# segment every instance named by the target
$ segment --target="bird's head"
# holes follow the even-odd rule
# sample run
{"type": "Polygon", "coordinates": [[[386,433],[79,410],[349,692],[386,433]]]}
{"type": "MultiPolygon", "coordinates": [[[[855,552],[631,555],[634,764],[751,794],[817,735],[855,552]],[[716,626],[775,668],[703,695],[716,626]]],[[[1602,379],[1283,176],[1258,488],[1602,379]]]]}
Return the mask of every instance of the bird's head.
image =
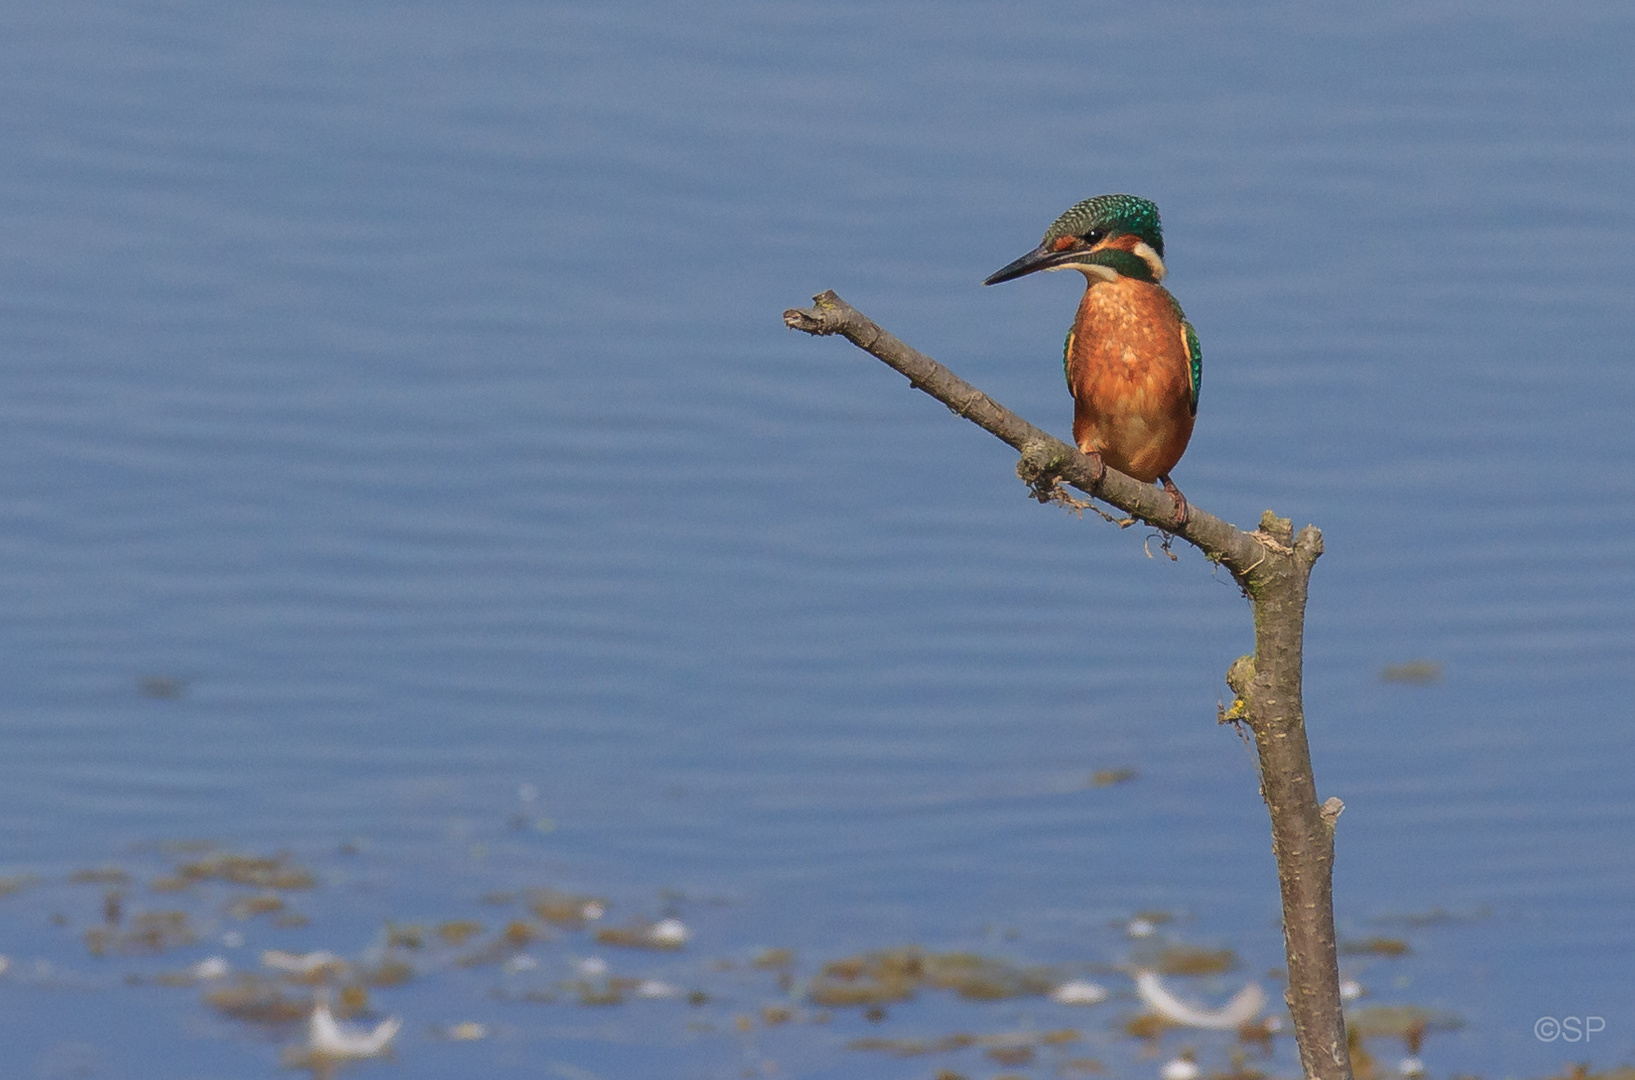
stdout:
{"type": "Polygon", "coordinates": [[[1092,280],[1111,280],[1121,276],[1157,283],[1165,276],[1162,231],[1158,209],[1152,201],[1126,194],[1106,194],[1082,201],[1069,208],[1052,223],[1038,247],[989,276],[982,284],[989,285],[1011,280],[1038,270],[1078,269],[1092,280]]]}

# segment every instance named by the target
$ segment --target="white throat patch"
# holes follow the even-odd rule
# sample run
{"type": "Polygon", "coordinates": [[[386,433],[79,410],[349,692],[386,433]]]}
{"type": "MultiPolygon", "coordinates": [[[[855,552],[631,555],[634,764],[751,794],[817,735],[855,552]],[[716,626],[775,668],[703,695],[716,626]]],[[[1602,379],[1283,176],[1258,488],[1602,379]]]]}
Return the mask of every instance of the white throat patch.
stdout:
{"type": "Polygon", "coordinates": [[[1153,275],[1155,281],[1161,282],[1167,274],[1167,270],[1162,260],[1154,249],[1143,241],[1137,243],[1133,249],[1133,253],[1144,260],[1148,265],[1153,275]]]}
{"type": "Polygon", "coordinates": [[[1091,285],[1098,281],[1116,281],[1119,276],[1117,272],[1111,268],[1103,265],[1090,263],[1080,264],[1076,262],[1048,268],[1050,270],[1075,269],[1083,273],[1091,285]]]}

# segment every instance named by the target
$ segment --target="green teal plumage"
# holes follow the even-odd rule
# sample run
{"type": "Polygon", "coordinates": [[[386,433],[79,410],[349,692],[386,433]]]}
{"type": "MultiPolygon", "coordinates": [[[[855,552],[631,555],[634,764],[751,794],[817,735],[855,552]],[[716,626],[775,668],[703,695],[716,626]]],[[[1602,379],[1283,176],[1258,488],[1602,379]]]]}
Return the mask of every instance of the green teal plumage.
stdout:
{"type": "Polygon", "coordinates": [[[1114,248],[1108,248],[1082,255],[1079,261],[1108,267],[1121,276],[1155,284],[1158,280],[1147,260],[1132,252],[1114,248]]]}
{"type": "Polygon", "coordinates": [[[1196,416],[1201,388],[1202,370],[1202,359],[1201,346],[1197,335],[1192,325],[1183,318],[1182,325],[1186,338],[1189,353],[1191,384],[1190,407],[1192,415],[1196,416]]]}
{"type": "Polygon", "coordinates": [[[1180,322],[1187,346],[1189,365],[1190,397],[1190,410],[1192,415],[1196,417],[1202,380],[1202,355],[1200,342],[1194,328],[1186,318],[1183,310],[1172,294],[1165,290],[1176,317],[1180,322]]]}
{"type": "MultiPolygon", "coordinates": [[[[1156,205],[1147,199],[1125,194],[1109,194],[1083,200],[1061,214],[1046,232],[1042,243],[1046,246],[1065,236],[1081,237],[1095,229],[1135,235],[1149,245],[1162,258],[1164,250],[1160,217],[1156,205]]],[[[1113,267],[1123,273],[1122,267],[1113,267]]]]}

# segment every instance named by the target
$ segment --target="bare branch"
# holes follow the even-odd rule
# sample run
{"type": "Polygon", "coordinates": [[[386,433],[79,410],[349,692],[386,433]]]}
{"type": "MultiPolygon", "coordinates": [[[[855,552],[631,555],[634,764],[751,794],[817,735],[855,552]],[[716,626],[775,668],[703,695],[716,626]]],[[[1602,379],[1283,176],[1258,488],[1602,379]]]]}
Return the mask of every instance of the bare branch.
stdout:
{"type": "Polygon", "coordinates": [[[940,364],[891,335],[831,291],[816,296],[814,308],[785,311],[785,325],[813,335],[841,335],[906,376],[912,385],[1015,448],[1021,454],[1016,470],[1037,500],[1077,507],[1081,503],[1059,489],[1063,481],[1143,522],[1180,537],[1229,570],[1255,605],[1256,651],[1234,663],[1225,677],[1237,700],[1220,714],[1221,721],[1247,725],[1255,740],[1262,794],[1270,815],[1281,890],[1289,981],[1286,994],[1305,1075],[1316,1080],[1352,1080],[1340,995],[1332,901],[1333,832],[1343,804],[1334,797],[1319,807],[1304,723],[1302,696],[1303,626],[1309,576],[1323,549],[1321,533],[1309,524],[1296,537],[1290,521],[1267,511],[1254,532],[1246,532],[1193,506],[1184,527],[1172,526],[1173,503],[1161,490],[1114,470],[1027,422],[940,364]]]}
{"type": "Polygon", "coordinates": [[[1244,576],[1265,559],[1259,539],[1193,506],[1187,523],[1178,529],[1172,525],[1173,503],[1160,489],[1108,468],[1068,444],[1031,424],[937,362],[893,336],[831,291],[814,296],[814,308],[786,310],[783,321],[791,328],[819,336],[839,334],[907,377],[911,385],[944,403],[951,410],[1011,445],[1023,455],[1017,471],[1033,487],[1042,482],[1047,488],[1056,477],[1148,524],[1179,536],[1200,549],[1207,557],[1226,566],[1247,589],[1250,580],[1244,576]]]}

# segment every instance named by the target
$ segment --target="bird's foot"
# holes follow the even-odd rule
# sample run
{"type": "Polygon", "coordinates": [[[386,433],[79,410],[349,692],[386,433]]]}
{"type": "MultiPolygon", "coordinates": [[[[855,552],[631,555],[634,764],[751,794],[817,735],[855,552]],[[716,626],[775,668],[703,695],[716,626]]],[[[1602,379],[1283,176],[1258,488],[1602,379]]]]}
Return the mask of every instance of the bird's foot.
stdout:
{"type": "Polygon", "coordinates": [[[1095,484],[1099,486],[1106,476],[1107,467],[1101,453],[1094,449],[1085,450],[1081,448],[1081,452],[1094,463],[1095,484]]]}
{"type": "Polygon", "coordinates": [[[1184,495],[1174,483],[1168,474],[1159,477],[1164,489],[1171,497],[1175,505],[1175,512],[1174,529],[1179,530],[1187,524],[1189,517],[1189,505],[1184,495]]]}

